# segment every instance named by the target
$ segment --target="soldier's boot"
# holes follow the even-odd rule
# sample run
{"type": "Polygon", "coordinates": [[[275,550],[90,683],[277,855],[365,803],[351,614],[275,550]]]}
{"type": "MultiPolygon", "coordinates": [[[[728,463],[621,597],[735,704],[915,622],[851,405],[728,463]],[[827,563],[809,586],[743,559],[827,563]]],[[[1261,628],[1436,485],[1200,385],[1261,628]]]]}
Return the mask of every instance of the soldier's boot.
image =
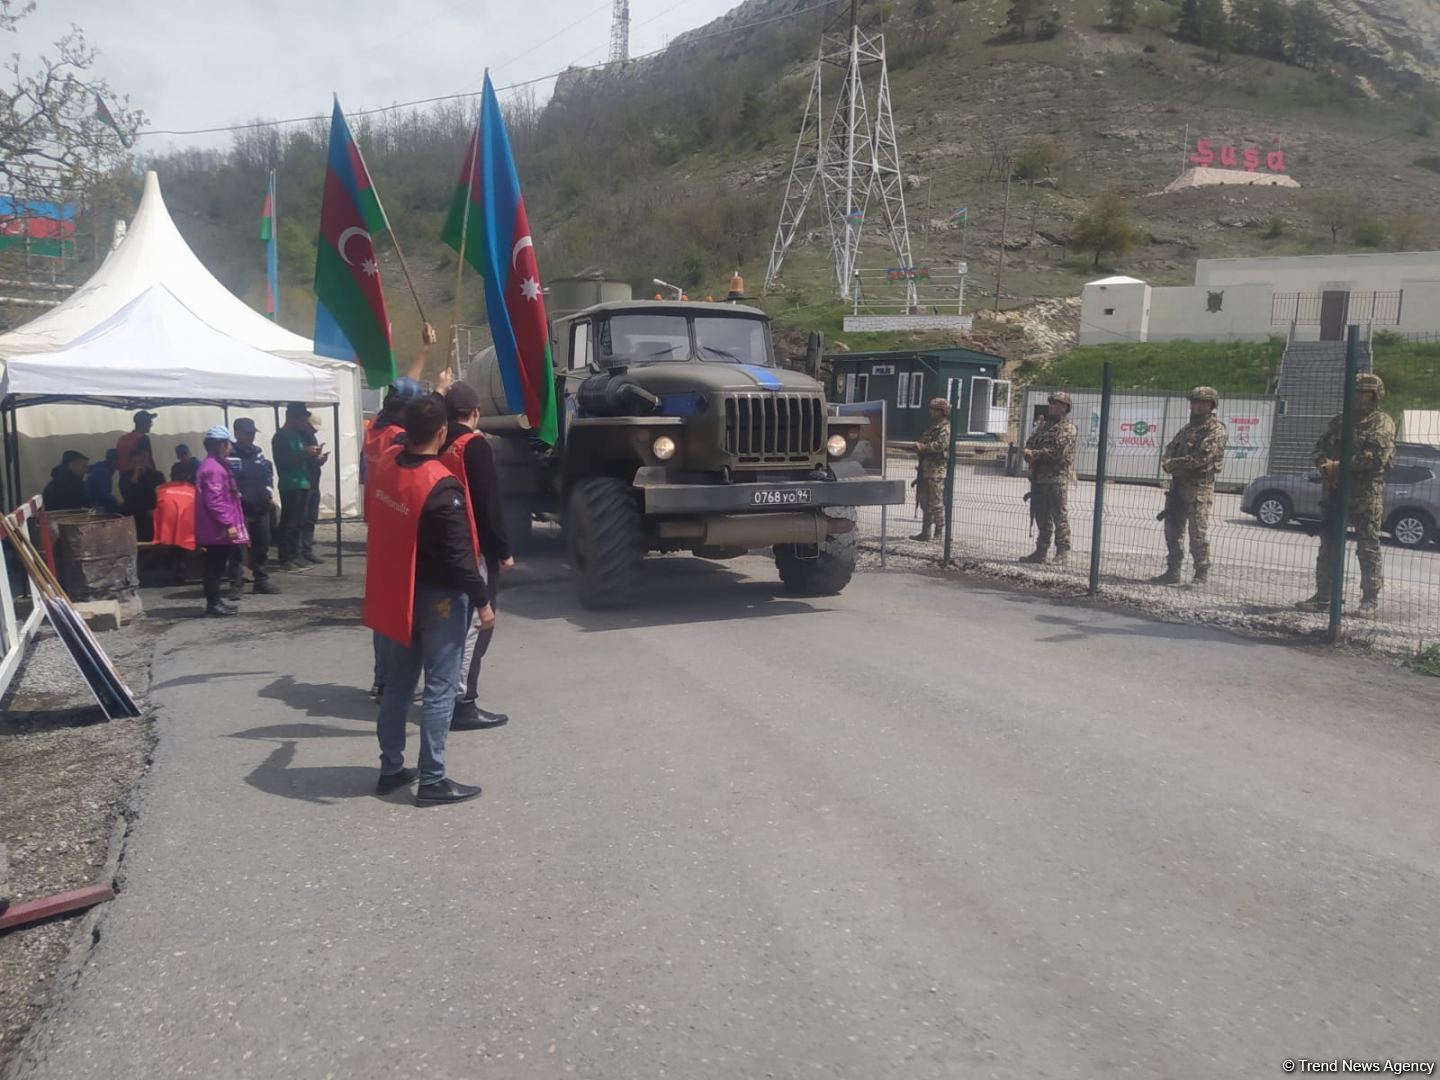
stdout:
{"type": "Polygon", "coordinates": [[[1327,611],[1330,606],[1330,598],[1328,594],[1317,591],[1313,596],[1296,604],[1297,610],[1310,611],[1327,611]]]}
{"type": "Polygon", "coordinates": [[[909,539],[914,541],[929,542],[932,538],[932,523],[928,517],[923,520],[920,532],[909,539]]]}
{"type": "Polygon", "coordinates": [[[1150,584],[1172,585],[1181,583],[1181,570],[1178,562],[1167,563],[1167,569],[1161,574],[1149,579],[1150,584]]]}
{"type": "Polygon", "coordinates": [[[1028,563],[1032,564],[1044,562],[1046,558],[1047,548],[1037,548],[1033,552],[1018,559],[1019,563],[1028,563]]]}
{"type": "Polygon", "coordinates": [[[1070,553],[1070,549],[1057,547],[1052,561],[1057,564],[1063,564],[1067,562],[1070,553]]]}
{"type": "Polygon", "coordinates": [[[1208,565],[1195,567],[1192,579],[1192,584],[1197,585],[1204,585],[1208,583],[1209,569],[1208,565]]]}
{"type": "Polygon", "coordinates": [[[1356,615],[1367,616],[1372,616],[1376,614],[1378,610],[1378,590],[1369,590],[1363,592],[1361,601],[1356,611],[1356,615]]]}

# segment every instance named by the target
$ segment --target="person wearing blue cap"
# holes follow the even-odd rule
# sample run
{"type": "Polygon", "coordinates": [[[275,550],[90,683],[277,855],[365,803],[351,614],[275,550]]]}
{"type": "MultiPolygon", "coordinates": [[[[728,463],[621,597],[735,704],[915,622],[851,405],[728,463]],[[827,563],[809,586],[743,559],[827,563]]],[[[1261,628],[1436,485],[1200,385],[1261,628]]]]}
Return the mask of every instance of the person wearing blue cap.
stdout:
{"type": "Polygon", "coordinates": [[[207,455],[197,474],[195,505],[195,543],[204,548],[203,581],[207,616],[234,616],[239,609],[222,598],[222,584],[238,564],[249,541],[238,485],[228,461],[234,438],[225,425],[216,425],[206,432],[204,443],[207,455]]]}

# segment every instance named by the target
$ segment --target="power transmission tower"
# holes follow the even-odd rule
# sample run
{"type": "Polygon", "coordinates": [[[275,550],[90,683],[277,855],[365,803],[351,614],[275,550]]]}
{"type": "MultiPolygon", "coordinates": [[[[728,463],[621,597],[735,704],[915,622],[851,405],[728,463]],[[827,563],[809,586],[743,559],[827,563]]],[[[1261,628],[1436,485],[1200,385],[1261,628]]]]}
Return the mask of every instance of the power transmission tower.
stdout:
{"type": "Polygon", "coordinates": [[[629,27],[630,23],[629,0],[614,0],[609,58],[610,63],[626,63],[629,59],[629,27]]]}
{"type": "MultiPolygon", "coordinates": [[[[903,194],[904,181],[893,114],[883,33],[870,35],[858,26],[858,0],[852,0],[847,23],[841,33],[824,31],[766,274],[765,291],[774,289],[787,254],[802,225],[818,187],[830,246],[835,287],[840,297],[850,300],[858,267],[864,223],[872,202],[883,219],[882,227],[901,270],[907,273],[914,267],[903,194]],[[829,126],[824,130],[823,75],[830,66],[843,72],[829,126]],[[874,71],[874,122],[863,76],[874,71]]],[[[909,306],[915,307],[915,281],[906,277],[909,306]]]]}

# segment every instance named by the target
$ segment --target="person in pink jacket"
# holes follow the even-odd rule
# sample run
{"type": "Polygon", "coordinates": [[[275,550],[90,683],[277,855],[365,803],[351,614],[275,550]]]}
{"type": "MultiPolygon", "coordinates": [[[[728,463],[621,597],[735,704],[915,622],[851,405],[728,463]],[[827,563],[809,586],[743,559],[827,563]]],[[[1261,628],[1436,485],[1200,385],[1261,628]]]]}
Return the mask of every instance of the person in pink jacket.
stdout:
{"type": "Polygon", "coordinates": [[[229,575],[231,567],[240,560],[249,541],[237,482],[228,464],[233,438],[227,426],[217,425],[207,431],[204,441],[207,457],[200,466],[196,481],[195,508],[195,543],[204,548],[203,581],[207,616],[232,616],[238,614],[238,607],[222,599],[221,584],[229,575]]]}

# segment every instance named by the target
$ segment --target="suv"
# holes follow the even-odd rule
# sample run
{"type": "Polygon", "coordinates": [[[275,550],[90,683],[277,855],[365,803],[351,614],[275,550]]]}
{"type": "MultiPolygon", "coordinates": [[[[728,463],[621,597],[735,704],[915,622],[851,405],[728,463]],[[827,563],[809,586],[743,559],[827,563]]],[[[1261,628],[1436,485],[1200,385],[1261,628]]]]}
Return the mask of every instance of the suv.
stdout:
{"type": "MultiPolygon", "coordinates": [[[[639,567],[646,552],[688,551],[706,558],[728,558],[769,547],[786,590],[803,595],[837,594],[850,581],[857,558],[856,506],[903,503],[904,482],[870,476],[854,455],[867,420],[830,415],[817,379],[818,345],[812,345],[809,375],[776,367],[768,317],[757,309],[731,304],[659,301],[618,301],[599,304],[553,319],[550,333],[562,430],[554,448],[533,441],[515,418],[499,415],[481,425],[496,438],[496,458],[513,534],[521,541],[537,516],[562,521],[575,590],[586,607],[620,606],[640,589],[639,567]]],[[[505,411],[492,349],[478,354],[466,375],[498,415],[505,411]]]]}
{"type": "MultiPolygon", "coordinates": [[[[1440,538],[1436,525],[1440,518],[1440,454],[1433,448],[1417,444],[1398,443],[1396,460],[1386,476],[1384,496],[1385,512],[1383,528],[1398,545],[1417,549],[1440,538]]],[[[1305,473],[1264,475],[1251,482],[1242,496],[1241,509],[1267,527],[1280,527],[1291,521],[1319,522],[1322,482],[1317,469],[1305,473]]]]}

